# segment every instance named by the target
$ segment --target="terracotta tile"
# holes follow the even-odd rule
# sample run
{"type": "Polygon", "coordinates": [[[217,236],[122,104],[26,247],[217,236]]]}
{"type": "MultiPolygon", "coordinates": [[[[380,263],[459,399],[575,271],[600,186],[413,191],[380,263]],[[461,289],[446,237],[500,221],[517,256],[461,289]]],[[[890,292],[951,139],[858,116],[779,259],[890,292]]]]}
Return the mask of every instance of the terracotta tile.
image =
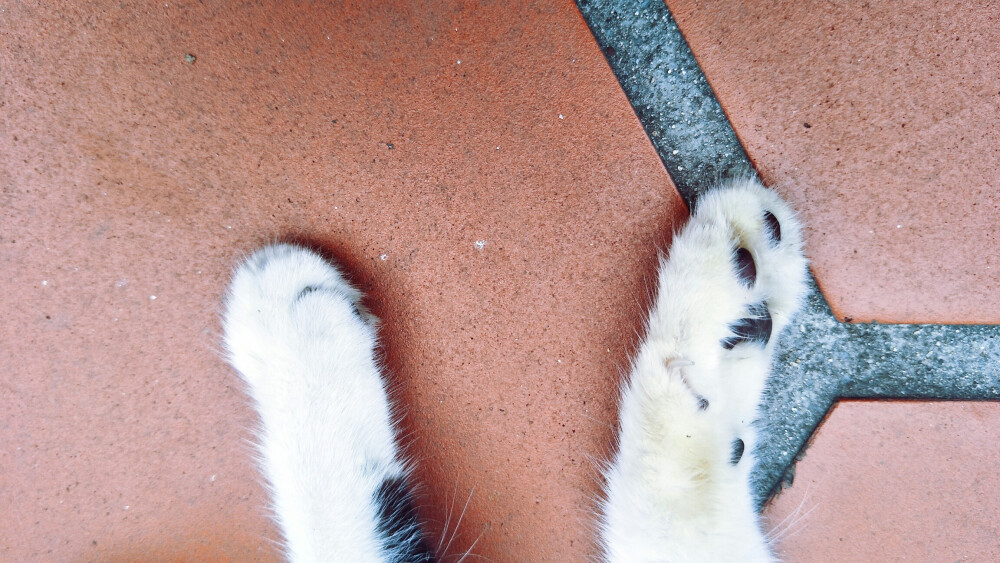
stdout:
{"type": "Polygon", "coordinates": [[[704,2],[668,0],[669,6],[746,149],[766,181],[788,197],[804,217],[813,271],[837,315],[858,321],[1000,323],[1000,244],[996,228],[1000,215],[1000,50],[1000,18],[992,2],[944,2],[931,5],[913,0],[866,4],[790,2],[704,2]]]}
{"type": "Polygon", "coordinates": [[[329,9],[311,5],[94,2],[79,5],[14,3],[0,9],[0,151],[0,263],[4,318],[0,328],[0,369],[5,374],[0,415],[0,496],[10,502],[0,536],[0,560],[180,559],[257,559],[273,556],[263,494],[246,446],[254,420],[235,376],[219,359],[218,303],[239,254],[276,238],[308,239],[340,258],[381,316],[387,361],[407,410],[407,430],[426,490],[425,516],[437,529],[469,499],[452,551],[468,549],[491,560],[578,561],[591,550],[589,520],[597,480],[594,463],[610,444],[616,381],[632,346],[660,247],[686,211],[572,3],[480,6],[454,2],[329,9]]]}
{"type": "Polygon", "coordinates": [[[842,401],[824,422],[802,462],[797,466],[794,486],[781,493],[764,513],[779,535],[779,550],[787,561],[994,561],[1000,558],[1000,479],[995,470],[1000,460],[1000,402],[887,402],[842,401]]]}

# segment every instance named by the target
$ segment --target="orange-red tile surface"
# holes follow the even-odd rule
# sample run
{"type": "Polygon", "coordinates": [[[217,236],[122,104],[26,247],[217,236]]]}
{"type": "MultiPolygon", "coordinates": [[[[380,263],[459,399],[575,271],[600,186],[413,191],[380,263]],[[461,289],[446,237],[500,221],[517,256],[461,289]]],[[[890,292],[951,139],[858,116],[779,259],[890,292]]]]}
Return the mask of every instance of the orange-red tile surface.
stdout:
{"type": "Polygon", "coordinates": [[[781,494],[764,513],[772,525],[777,524],[778,547],[785,560],[796,562],[863,561],[1000,561],[1000,482],[995,475],[1000,459],[1000,402],[883,402],[849,401],[838,404],[822,425],[803,462],[798,463],[794,486],[781,494]]]}
{"type": "Polygon", "coordinates": [[[438,533],[468,505],[450,552],[469,549],[494,561],[580,561],[590,550],[589,512],[597,483],[594,461],[610,444],[617,378],[634,343],[656,256],[685,210],[573,3],[392,3],[381,7],[278,3],[5,3],[0,9],[0,259],[2,404],[0,408],[0,559],[7,561],[273,559],[276,532],[265,517],[265,498],[245,445],[255,420],[235,376],[220,360],[217,315],[230,269],[240,254],[277,237],[304,237],[338,256],[381,316],[387,361],[407,413],[406,430],[427,495],[424,513],[438,533]]]}
{"type": "MultiPolygon", "coordinates": [[[[475,7],[458,2],[377,8],[274,5],[94,2],[76,5],[9,3],[0,7],[0,352],[0,498],[8,503],[0,530],[0,560],[274,559],[264,495],[245,446],[254,420],[235,377],[218,359],[218,303],[236,256],[278,236],[319,243],[343,262],[382,318],[386,353],[427,497],[424,515],[437,529],[470,501],[451,551],[472,550],[492,560],[578,561],[591,551],[589,515],[597,481],[593,462],[610,443],[615,382],[634,340],[656,256],[684,209],[572,3],[475,7]]],[[[838,313],[858,320],[1000,322],[1000,252],[997,245],[1000,90],[999,17],[989,4],[769,5],[671,0],[669,4],[756,165],[804,214],[815,273],[838,313]]],[[[902,557],[997,559],[997,404],[848,403],[837,408],[801,464],[796,482],[768,511],[772,519],[813,509],[782,546],[789,560],[877,560],[902,557]]]]}
{"type": "Polygon", "coordinates": [[[929,3],[913,0],[886,2],[772,2],[667,0],[669,6],[743,144],[766,181],[788,197],[804,218],[812,267],[822,289],[838,316],[856,321],[1000,323],[1000,48],[1000,12],[991,0],[929,3]]]}
{"type": "MultiPolygon", "coordinates": [[[[1000,323],[1000,50],[1000,12],[989,2],[799,3],[703,2],[668,0],[669,6],[747,151],[767,182],[789,198],[804,220],[813,272],[838,316],[856,321],[1000,323]]],[[[799,463],[794,486],[783,493],[767,511],[772,522],[797,520],[780,548],[788,561],[980,561],[1000,558],[1000,479],[997,475],[1000,404],[848,402],[837,407],[799,463]]]]}

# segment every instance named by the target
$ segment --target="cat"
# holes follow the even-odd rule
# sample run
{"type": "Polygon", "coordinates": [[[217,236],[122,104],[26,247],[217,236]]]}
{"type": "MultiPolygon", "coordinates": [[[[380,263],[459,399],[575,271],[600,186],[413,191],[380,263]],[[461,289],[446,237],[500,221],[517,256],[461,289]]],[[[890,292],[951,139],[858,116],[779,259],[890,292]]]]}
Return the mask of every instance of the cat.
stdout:
{"type": "MultiPolygon", "coordinates": [[[[656,297],[645,324],[645,333],[622,389],[617,452],[604,471],[606,483],[597,526],[602,556],[606,561],[773,561],[773,556],[753,506],[749,483],[755,439],[754,423],[777,336],[800,306],[806,290],[806,269],[800,225],[788,205],[753,178],[726,181],[700,197],[690,219],[674,238],[668,255],[660,258],[656,297]]],[[[257,251],[237,268],[224,304],[223,329],[229,361],[243,378],[260,417],[259,462],[270,486],[275,518],[282,532],[288,561],[426,562],[436,559],[418,523],[407,462],[397,442],[393,413],[376,353],[377,320],[361,305],[361,295],[334,266],[309,249],[277,243],[257,251]]]]}

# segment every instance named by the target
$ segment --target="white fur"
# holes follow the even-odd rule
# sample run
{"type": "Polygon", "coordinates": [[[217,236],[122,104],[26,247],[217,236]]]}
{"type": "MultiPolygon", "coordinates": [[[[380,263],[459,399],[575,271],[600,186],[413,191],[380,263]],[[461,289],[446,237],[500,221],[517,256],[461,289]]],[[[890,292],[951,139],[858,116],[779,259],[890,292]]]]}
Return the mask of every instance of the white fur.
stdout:
{"type": "Polygon", "coordinates": [[[405,474],[394,438],[390,406],[375,357],[376,337],[374,322],[359,305],[360,293],[346,282],[339,272],[316,254],[292,245],[273,245],[258,251],[237,269],[228,295],[223,323],[229,360],[246,382],[263,425],[259,437],[260,462],[271,487],[276,520],[284,534],[288,559],[298,562],[325,561],[392,561],[377,531],[378,508],[373,497],[384,480],[405,474]]]}
{"type": "Polygon", "coordinates": [[[645,338],[639,349],[621,398],[619,450],[607,473],[607,486],[602,518],[602,541],[608,561],[769,561],[773,559],[759,525],[747,479],[753,466],[754,431],[752,426],[769,369],[776,337],[797,309],[806,289],[806,263],[801,250],[801,230],[791,210],[777,195],[750,179],[735,180],[704,195],[686,226],[674,239],[667,259],[661,257],[657,296],[648,318],[645,338]],[[768,305],[774,326],[767,346],[749,342],[725,350],[719,342],[731,335],[730,324],[748,315],[747,306],[764,301],[768,305]],[[757,282],[749,289],[736,277],[734,251],[741,246],[750,250],[757,268],[757,282]],[[763,225],[766,210],[780,221],[781,243],[771,242],[763,225]],[[738,438],[745,442],[744,456],[736,466],[730,463],[733,441],[738,438]],[[708,400],[708,409],[699,410],[699,397],[708,400]]]}
{"type": "MultiPolygon", "coordinates": [[[[647,320],[646,333],[622,393],[618,452],[607,473],[607,492],[602,515],[601,541],[609,561],[772,561],[752,503],[748,477],[753,466],[754,422],[777,336],[798,307],[807,286],[800,229],[790,209],[776,195],[751,180],[737,180],[703,196],[687,226],[674,239],[668,258],[661,258],[657,297],[647,320]],[[748,315],[748,306],[765,301],[774,325],[768,345],[746,342],[726,350],[720,342],[732,334],[729,325],[748,315]],[[750,250],[757,269],[756,281],[750,288],[738,278],[733,257],[738,246],[750,250]],[[772,241],[763,225],[765,210],[775,214],[781,225],[781,242],[772,241]],[[739,437],[746,447],[739,464],[730,464],[732,442],[739,437]]],[[[392,561],[400,557],[380,535],[375,493],[383,482],[407,474],[394,439],[391,409],[375,357],[375,320],[359,305],[360,296],[331,265],[312,252],[292,245],[275,245],[259,250],[238,268],[230,289],[223,321],[229,360],[246,382],[261,419],[259,447],[261,466],[271,486],[275,515],[285,537],[286,553],[291,561],[392,561]]],[[[420,538],[416,528],[401,531],[406,537],[420,538]]]]}

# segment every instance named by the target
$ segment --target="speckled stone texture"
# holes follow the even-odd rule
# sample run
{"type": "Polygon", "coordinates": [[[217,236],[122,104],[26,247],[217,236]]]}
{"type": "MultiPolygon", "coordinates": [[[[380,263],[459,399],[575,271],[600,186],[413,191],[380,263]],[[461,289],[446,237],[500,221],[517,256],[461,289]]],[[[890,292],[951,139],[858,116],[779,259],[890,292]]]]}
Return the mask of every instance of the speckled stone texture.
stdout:
{"type": "Polygon", "coordinates": [[[0,497],[8,502],[0,532],[0,560],[256,560],[276,557],[262,489],[246,446],[255,420],[235,376],[220,359],[218,312],[230,269],[243,253],[278,237],[309,241],[341,260],[382,320],[385,358],[406,414],[405,432],[424,487],[422,511],[436,540],[463,515],[450,552],[471,551],[493,561],[574,561],[592,552],[591,511],[598,488],[596,465],[611,444],[617,382],[633,347],[655,268],[655,253],[687,212],[573,4],[531,3],[482,6],[446,2],[337,7],[262,3],[203,4],[166,2],[6,3],[0,11],[0,189],[0,260],[3,321],[0,325],[0,497]]]}
{"type": "Polygon", "coordinates": [[[662,3],[642,0],[577,0],[578,5],[620,83],[681,194],[690,205],[702,194],[716,185],[721,178],[755,173],[739,140],[666,5],[662,3]]]}
{"type": "Polygon", "coordinates": [[[706,2],[671,0],[666,2],[759,173],[803,214],[812,269],[838,318],[858,321],[905,322],[1000,323],[1000,134],[1000,13],[993,2],[937,2],[932,5],[915,0],[858,4],[839,2],[706,2]]]}

